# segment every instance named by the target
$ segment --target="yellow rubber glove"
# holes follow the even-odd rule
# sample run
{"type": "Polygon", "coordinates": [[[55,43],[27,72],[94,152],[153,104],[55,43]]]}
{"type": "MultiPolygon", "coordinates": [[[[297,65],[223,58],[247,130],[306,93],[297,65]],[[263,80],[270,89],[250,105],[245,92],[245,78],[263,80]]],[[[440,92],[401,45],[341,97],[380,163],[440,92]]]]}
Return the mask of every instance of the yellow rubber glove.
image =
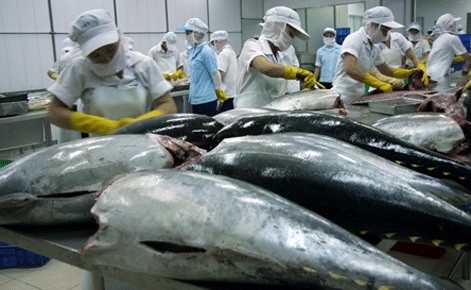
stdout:
{"type": "Polygon", "coordinates": [[[215,90],[217,96],[217,100],[222,103],[226,100],[228,99],[228,98],[224,90],[220,88],[216,89],[215,90]]]}
{"type": "Polygon", "coordinates": [[[171,79],[171,75],[166,73],[163,73],[163,75],[166,80],[170,80],[171,79]]]}
{"type": "MultiPolygon", "coordinates": [[[[133,119],[136,120],[134,121],[142,120],[146,119],[163,115],[163,113],[161,111],[157,110],[153,110],[149,112],[141,115],[133,119]]],[[[134,118],[130,118],[132,119],[134,118]]]]}
{"type": "Polygon", "coordinates": [[[425,59],[417,65],[416,68],[421,70],[423,73],[422,79],[421,80],[424,84],[426,86],[430,85],[429,84],[429,78],[427,73],[426,70],[425,64],[426,60],[425,59]]]}
{"type": "Polygon", "coordinates": [[[471,87],[471,80],[469,80],[467,84],[462,88],[462,92],[466,92],[465,91],[470,89],[471,87]]]}
{"type": "Polygon", "coordinates": [[[181,69],[179,69],[174,73],[170,76],[171,78],[175,80],[178,79],[183,78],[183,69],[179,68],[181,69]]]}
{"type": "Polygon", "coordinates": [[[285,66],[284,69],[284,78],[287,79],[297,79],[301,81],[305,89],[310,89],[314,87],[316,85],[320,88],[325,89],[325,87],[316,80],[316,76],[311,72],[310,71],[299,68],[289,66],[285,66]]]}
{"type": "Polygon", "coordinates": [[[471,70],[469,73],[468,71],[467,78],[468,76],[468,81],[466,85],[462,88],[462,92],[466,92],[465,91],[470,89],[471,87],[471,70]]]}
{"type": "Polygon", "coordinates": [[[385,82],[383,82],[379,80],[372,75],[368,73],[366,73],[364,78],[363,83],[372,87],[374,87],[384,92],[391,92],[393,91],[393,87],[392,85],[385,82]]]}
{"type": "Polygon", "coordinates": [[[464,62],[465,60],[463,56],[460,55],[456,56],[454,59],[453,57],[452,63],[457,63],[464,62]]]}
{"type": "Polygon", "coordinates": [[[86,114],[79,112],[72,112],[70,119],[70,125],[71,129],[82,132],[86,133],[90,133],[102,135],[106,135],[119,128],[134,122],[134,118],[123,118],[119,120],[113,120],[102,117],[95,116],[86,114]]]}
{"type": "Polygon", "coordinates": [[[397,78],[404,79],[404,78],[408,78],[416,69],[407,69],[395,68],[393,72],[393,76],[397,78]]]}

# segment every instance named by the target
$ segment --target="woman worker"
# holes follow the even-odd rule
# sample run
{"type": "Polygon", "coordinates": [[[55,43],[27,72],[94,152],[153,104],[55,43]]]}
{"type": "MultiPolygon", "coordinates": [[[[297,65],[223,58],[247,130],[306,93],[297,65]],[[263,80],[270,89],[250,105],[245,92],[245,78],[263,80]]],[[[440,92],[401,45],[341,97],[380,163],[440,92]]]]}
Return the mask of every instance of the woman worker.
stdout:
{"type": "Polygon", "coordinates": [[[186,22],[185,26],[178,28],[178,30],[184,30],[186,35],[186,39],[191,46],[190,53],[190,88],[189,97],[193,113],[206,115],[211,117],[217,114],[217,101],[222,103],[227,100],[227,96],[225,92],[222,88],[222,83],[220,74],[218,70],[216,56],[205,40],[206,33],[208,32],[208,27],[203,21],[198,18],[191,18],[186,22]]]}
{"type": "Polygon", "coordinates": [[[434,41],[427,63],[427,70],[432,79],[438,81],[442,81],[449,73],[452,62],[457,62],[471,60],[471,54],[467,52],[467,51],[460,39],[456,34],[456,22],[462,18],[455,18],[450,14],[444,14],[437,19],[436,25],[440,32],[438,38],[434,41]]]}
{"type": "MultiPolygon", "coordinates": [[[[408,40],[412,43],[412,47],[413,51],[419,62],[424,62],[427,60],[430,50],[431,50],[429,42],[423,37],[422,32],[422,27],[418,23],[412,22],[407,29],[408,33],[408,40]]],[[[411,58],[405,58],[404,61],[404,67],[410,68],[415,66],[411,58]]]]}
{"type": "Polygon", "coordinates": [[[295,11],[290,8],[282,6],[277,6],[266,11],[261,35],[258,39],[254,38],[248,39],[245,43],[239,57],[239,68],[236,89],[235,108],[255,108],[264,106],[273,100],[282,96],[288,92],[288,80],[296,79],[301,80],[305,88],[310,89],[315,85],[320,85],[312,72],[295,67],[290,66],[283,63],[283,55],[279,53],[289,49],[295,36],[305,41],[309,39],[309,35],[301,28],[299,15],[295,11]]]}
{"type": "Polygon", "coordinates": [[[48,116],[51,122],[60,127],[93,134],[105,135],[125,125],[141,119],[176,112],[176,106],[169,93],[171,86],[163,77],[156,63],[149,57],[127,49],[122,35],[114,23],[109,12],[99,9],[83,12],[73,23],[68,37],[80,45],[82,56],[75,59],[63,70],[58,79],[48,90],[54,97],[49,107],[48,116]],[[72,111],[71,107],[79,98],[83,103],[83,112],[72,111]]]}
{"type": "MultiPolygon", "coordinates": [[[[413,73],[415,69],[407,70],[409,69],[394,68],[386,64],[385,60],[377,44],[386,39],[390,29],[403,27],[402,25],[394,21],[394,16],[389,8],[382,6],[377,6],[364,12],[364,26],[357,31],[347,36],[342,46],[333,82],[333,89],[341,94],[346,102],[354,98],[361,96],[364,92],[364,84],[374,87],[384,92],[391,92],[393,89],[393,85],[379,79],[371,73],[375,66],[381,74],[391,77],[400,79],[408,77],[413,73]]],[[[418,69],[425,71],[423,64],[418,66],[418,69]]]]}

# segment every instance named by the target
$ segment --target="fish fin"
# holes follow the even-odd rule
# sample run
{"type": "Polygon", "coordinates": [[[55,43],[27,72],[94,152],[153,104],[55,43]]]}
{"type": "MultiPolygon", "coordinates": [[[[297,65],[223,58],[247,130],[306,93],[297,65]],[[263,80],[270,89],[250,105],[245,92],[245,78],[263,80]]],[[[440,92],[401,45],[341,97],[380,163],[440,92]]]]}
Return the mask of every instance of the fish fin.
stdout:
{"type": "Polygon", "coordinates": [[[18,193],[7,194],[1,197],[0,198],[0,208],[10,208],[23,206],[25,204],[33,201],[38,199],[35,195],[28,193],[16,192],[18,193]]]}

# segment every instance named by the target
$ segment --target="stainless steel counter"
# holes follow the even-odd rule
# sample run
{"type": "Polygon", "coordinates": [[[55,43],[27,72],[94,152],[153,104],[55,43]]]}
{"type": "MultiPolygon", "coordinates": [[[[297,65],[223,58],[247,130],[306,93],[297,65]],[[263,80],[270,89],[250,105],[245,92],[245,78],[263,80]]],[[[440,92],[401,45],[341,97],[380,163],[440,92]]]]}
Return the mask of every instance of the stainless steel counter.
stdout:
{"type": "Polygon", "coordinates": [[[8,117],[4,117],[0,118],[0,150],[5,150],[36,145],[44,145],[48,146],[52,145],[51,125],[47,119],[47,110],[41,110],[39,111],[33,111],[26,114],[8,117]]]}

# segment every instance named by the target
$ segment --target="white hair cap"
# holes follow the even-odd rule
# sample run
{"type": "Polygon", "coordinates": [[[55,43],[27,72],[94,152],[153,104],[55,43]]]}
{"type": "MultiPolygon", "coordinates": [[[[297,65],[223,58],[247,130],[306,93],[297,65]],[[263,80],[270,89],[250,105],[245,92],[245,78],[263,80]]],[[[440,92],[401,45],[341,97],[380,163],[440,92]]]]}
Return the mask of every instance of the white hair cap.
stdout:
{"type": "Polygon", "coordinates": [[[219,40],[229,40],[229,36],[228,32],[223,30],[213,32],[210,36],[210,41],[219,40]]]}
{"type": "Polygon", "coordinates": [[[461,20],[461,18],[456,18],[451,14],[448,13],[441,16],[437,19],[436,25],[440,30],[441,31],[449,31],[451,28],[456,22],[457,21],[461,20]]]}
{"type": "Polygon", "coordinates": [[[326,27],[323,32],[323,36],[324,35],[327,33],[332,33],[335,37],[336,35],[336,31],[335,29],[330,27],[326,27]]]}
{"type": "Polygon", "coordinates": [[[186,22],[185,26],[179,27],[178,30],[191,31],[202,33],[207,33],[208,31],[208,27],[203,21],[198,18],[191,18],[186,22]]]}
{"type": "Polygon", "coordinates": [[[414,22],[412,23],[408,26],[407,31],[409,31],[413,29],[418,30],[420,32],[422,32],[422,28],[418,23],[414,22]]]}
{"type": "Polygon", "coordinates": [[[382,6],[377,6],[372,8],[365,11],[364,14],[364,19],[366,23],[371,23],[371,22],[375,23],[380,24],[387,27],[394,28],[400,28],[404,27],[403,25],[399,23],[394,20],[394,16],[392,12],[388,7],[382,6]]]}
{"type": "Polygon", "coordinates": [[[173,32],[168,32],[164,34],[160,42],[160,45],[162,45],[162,43],[166,43],[167,47],[168,50],[173,51],[177,50],[176,45],[177,37],[175,33],[173,32]]]}
{"type": "Polygon", "coordinates": [[[71,31],[68,36],[71,40],[77,42],[80,46],[83,55],[86,56],[95,50],[101,47],[117,42],[120,38],[118,30],[109,12],[102,9],[95,9],[83,13],[70,25],[72,26],[71,31]]]}
{"type": "Polygon", "coordinates": [[[457,24],[457,30],[463,30],[463,25],[461,24],[457,24]]]}
{"type": "Polygon", "coordinates": [[[273,21],[277,22],[286,23],[299,32],[297,36],[303,40],[309,40],[310,36],[301,26],[300,18],[297,12],[292,9],[288,7],[282,6],[278,6],[270,9],[266,11],[265,15],[263,18],[264,22],[273,21]]]}

